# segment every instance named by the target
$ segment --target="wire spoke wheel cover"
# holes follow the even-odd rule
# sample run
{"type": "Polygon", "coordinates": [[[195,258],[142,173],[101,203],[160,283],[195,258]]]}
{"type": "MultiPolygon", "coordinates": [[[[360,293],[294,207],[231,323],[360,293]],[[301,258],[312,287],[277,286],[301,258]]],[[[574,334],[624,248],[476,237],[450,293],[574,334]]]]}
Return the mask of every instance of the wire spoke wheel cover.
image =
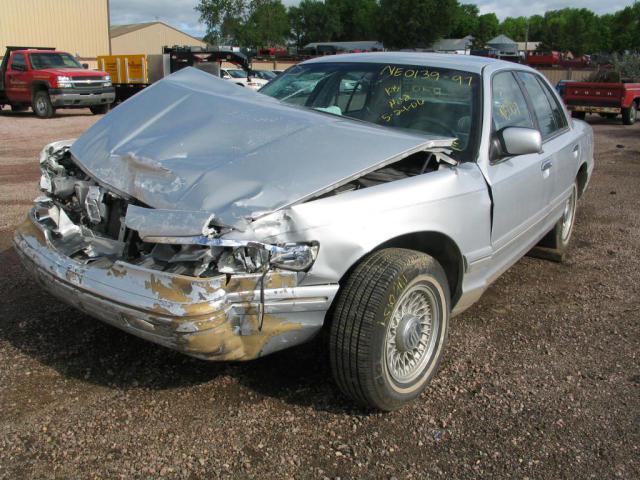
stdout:
{"type": "Polygon", "coordinates": [[[385,340],[385,357],[386,367],[392,379],[401,384],[411,382],[421,374],[433,356],[440,324],[440,314],[436,299],[432,290],[426,283],[418,282],[407,288],[397,302],[390,319],[385,340]]]}
{"type": "Polygon", "coordinates": [[[362,405],[386,411],[396,410],[422,393],[437,370],[443,355],[449,323],[450,302],[449,283],[444,269],[434,258],[424,253],[402,248],[387,248],[372,253],[359,263],[342,286],[335,308],[329,339],[330,357],[334,378],[342,391],[362,405]]]}
{"type": "Polygon", "coordinates": [[[563,244],[568,243],[570,237],[573,229],[576,207],[577,193],[575,185],[570,196],[566,201],[562,219],[561,238],[563,244]]]}

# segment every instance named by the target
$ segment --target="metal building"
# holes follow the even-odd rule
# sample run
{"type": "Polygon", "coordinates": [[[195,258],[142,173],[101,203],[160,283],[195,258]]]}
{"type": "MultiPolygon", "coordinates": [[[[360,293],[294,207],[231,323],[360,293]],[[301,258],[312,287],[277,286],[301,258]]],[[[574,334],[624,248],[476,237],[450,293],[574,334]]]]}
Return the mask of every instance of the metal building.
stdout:
{"type": "Polygon", "coordinates": [[[115,26],[111,26],[110,32],[111,42],[111,53],[115,55],[118,54],[161,54],[164,46],[175,46],[173,45],[206,47],[206,43],[179,30],[165,23],[158,21],[153,22],[133,24],[115,26]]]}
{"type": "Polygon", "coordinates": [[[80,61],[95,68],[97,55],[109,54],[109,7],[108,0],[0,0],[0,56],[4,54],[7,45],[24,46],[54,47],[77,56],[80,61]]]}

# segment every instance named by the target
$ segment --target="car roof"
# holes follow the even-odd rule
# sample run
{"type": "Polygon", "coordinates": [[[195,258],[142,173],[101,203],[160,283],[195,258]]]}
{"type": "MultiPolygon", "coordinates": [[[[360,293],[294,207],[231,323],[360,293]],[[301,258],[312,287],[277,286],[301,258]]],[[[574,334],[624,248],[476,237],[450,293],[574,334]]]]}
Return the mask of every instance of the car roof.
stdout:
{"type": "Polygon", "coordinates": [[[315,58],[304,62],[301,64],[326,63],[390,63],[403,65],[426,66],[437,68],[444,68],[461,70],[480,74],[485,67],[490,67],[491,71],[503,68],[516,68],[529,69],[528,67],[511,62],[484,57],[467,55],[414,52],[372,52],[370,53],[362,53],[331,55],[315,58]]]}

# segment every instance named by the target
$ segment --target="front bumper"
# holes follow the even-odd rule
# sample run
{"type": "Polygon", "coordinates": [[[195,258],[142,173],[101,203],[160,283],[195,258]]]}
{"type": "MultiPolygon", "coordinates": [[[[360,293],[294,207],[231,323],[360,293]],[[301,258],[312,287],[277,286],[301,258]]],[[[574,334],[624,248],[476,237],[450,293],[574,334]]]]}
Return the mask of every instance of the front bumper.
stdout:
{"type": "Polygon", "coordinates": [[[264,279],[263,303],[261,303],[261,275],[241,275],[194,278],[141,267],[121,261],[111,261],[104,258],[89,264],[76,261],[60,253],[51,243],[52,232],[42,225],[31,214],[14,234],[14,245],[24,265],[48,292],[92,316],[137,336],[195,357],[211,360],[250,360],[309,340],[321,329],[326,313],[338,289],[338,285],[298,286],[298,275],[294,272],[269,272],[264,279]]]}
{"type": "Polygon", "coordinates": [[[80,107],[93,106],[113,103],[115,100],[115,87],[104,87],[100,89],[89,91],[74,88],[66,89],[52,89],[50,92],[50,99],[54,107],[80,107]]]}

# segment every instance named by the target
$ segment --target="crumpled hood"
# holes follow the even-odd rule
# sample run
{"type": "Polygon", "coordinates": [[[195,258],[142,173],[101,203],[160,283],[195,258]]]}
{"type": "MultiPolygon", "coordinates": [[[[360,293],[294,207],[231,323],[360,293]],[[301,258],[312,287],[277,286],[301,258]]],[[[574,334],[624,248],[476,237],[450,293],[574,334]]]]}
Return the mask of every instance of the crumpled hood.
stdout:
{"type": "Polygon", "coordinates": [[[153,208],[210,212],[225,224],[233,225],[304,200],[412,153],[426,148],[451,145],[451,139],[413,135],[332,115],[294,107],[192,68],[186,68],[154,84],[117,107],[83,134],[71,147],[71,154],[93,178],[118,192],[126,194],[153,208]]]}

